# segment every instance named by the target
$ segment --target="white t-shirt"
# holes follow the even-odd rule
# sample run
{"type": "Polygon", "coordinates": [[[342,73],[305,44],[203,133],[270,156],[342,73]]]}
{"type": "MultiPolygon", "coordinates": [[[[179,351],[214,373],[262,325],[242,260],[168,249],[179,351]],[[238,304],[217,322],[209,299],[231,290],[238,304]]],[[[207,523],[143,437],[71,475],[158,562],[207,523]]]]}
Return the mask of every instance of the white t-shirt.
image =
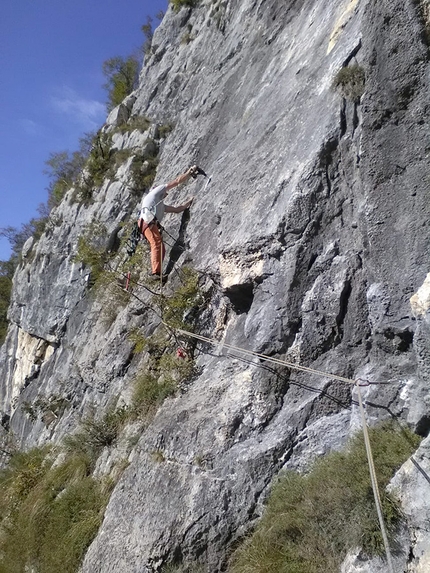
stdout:
{"type": "Polygon", "coordinates": [[[166,190],[166,184],[162,184],[150,190],[146,196],[142,200],[140,213],[138,218],[143,218],[148,224],[155,216],[160,223],[164,215],[165,210],[165,206],[163,200],[166,195],[165,188],[166,190]]]}

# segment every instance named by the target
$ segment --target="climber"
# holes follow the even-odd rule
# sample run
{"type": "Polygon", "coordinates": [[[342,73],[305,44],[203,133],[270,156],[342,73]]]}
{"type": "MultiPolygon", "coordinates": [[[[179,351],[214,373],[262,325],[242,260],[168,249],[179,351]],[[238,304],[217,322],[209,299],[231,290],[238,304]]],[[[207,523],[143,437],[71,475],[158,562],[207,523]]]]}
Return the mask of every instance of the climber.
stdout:
{"type": "Polygon", "coordinates": [[[196,166],[192,166],[185,172],[169,183],[159,185],[150,190],[148,194],[142,200],[138,223],[139,230],[145,237],[150,244],[151,252],[151,268],[152,272],[150,276],[153,278],[160,278],[162,271],[162,264],[165,254],[165,249],[160,231],[160,223],[165,213],[181,213],[190,207],[193,201],[193,197],[185,203],[175,207],[164,203],[164,199],[169,191],[173,188],[187,181],[191,177],[196,178],[199,173],[203,174],[203,170],[196,166]]]}

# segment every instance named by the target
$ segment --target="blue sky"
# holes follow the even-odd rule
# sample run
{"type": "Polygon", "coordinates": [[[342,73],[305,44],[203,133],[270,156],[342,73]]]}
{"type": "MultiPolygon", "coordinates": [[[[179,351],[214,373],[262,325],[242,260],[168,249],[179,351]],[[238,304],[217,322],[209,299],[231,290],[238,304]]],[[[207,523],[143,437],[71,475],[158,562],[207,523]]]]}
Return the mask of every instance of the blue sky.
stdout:
{"type": "MultiPolygon", "coordinates": [[[[85,133],[96,129],[102,125],[106,117],[106,93],[102,86],[105,82],[101,67],[104,61],[115,56],[127,57],[139,49],[145,39],[141,30],[149,14],[157,25],[156,15],[162,10],[166,11],[169,0],[75,0],[71,3],[60,0],[2,0],[0,24],[0,57],[3,87],[0,91],[0,228],[8,226],[18,227],[38,215],[36,207],[47,199],[46,187],[50,181],[44,173],[45,163],[51,152],[77,149],[79,138],[85,133]]],[[[6,259],[11,255],[7,239],[0,238],[0,259],[6,259]]]]}

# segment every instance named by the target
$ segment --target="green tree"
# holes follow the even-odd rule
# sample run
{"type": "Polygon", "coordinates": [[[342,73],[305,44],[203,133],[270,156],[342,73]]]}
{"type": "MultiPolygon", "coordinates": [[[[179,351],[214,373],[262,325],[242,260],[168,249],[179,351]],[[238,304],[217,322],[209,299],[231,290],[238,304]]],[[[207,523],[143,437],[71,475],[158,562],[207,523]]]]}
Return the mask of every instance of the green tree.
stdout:
{"type": "Polygon", "coordinates": [[[139,67],[138,59],[134,56],[130,56],[126,59],[119,56],[104,61],[102,69],[103,73],[108,80],[103,86],[108,92],[108,99],[107,106],[109,111],[121,103],[137,86],[139,67]]]}
{"type": "Polygon", "coordinates": [[[8,324],[7,317],[7,311],[9,306],[12,284],[12,280],[14,269],[10,261],[0,261],[0,344],[2,344],[6,336],[8,324]]]}
{"type": "Polygon", "coordinates": [[[143,46],[143,52],[145,55],[149,53],[151,49],[153,34],[153,27],[152,25],[153,21],[151,17],[147,15],[147,19],[146,22],[141,28],[143,34],[145,39],[143,46]]]}
{"type": "Polygon", "coordinates": [[[9,260],[0,260],[0,345],[4,342],[6,335],[8,326],[7,313],[11,299],[12,281],[13,275],[19,261],[19,254],[24,243],[30,235],[28,225],[22,226],[21,230],[11,226],[0,229],[0,235],[8,239],[12,250],[9,260]]]}
{"type": "Polygon", "coordinates": [[[48,193],[48,209],[49,211],[58,205],[68,189],[73,186],[77,178],[84,167],[91,150],[92,145],[94,138],[94,133],[86,133],[79,141],[79,149],[72,153],[68,151],[53,152],[45,162],[46,168],[44,172],[51,179],[47,189],[48,193]]]}
{"type": "MultiPolygon", "coordinates": [[[[32,236],[37,240],[43,233],[48,217],[43,215],[39,218],[32,218],[30,222],[23,224],[20,229],[12,226],[0,228],[0,235],[6,238],[9,242],[12,251],[9,260],[0,260],[0,345],[4,342],[8,326],[7,315],[7,311],[9,306],[12,286],[12,280],[15,270],[19,263],[21,250],[27,239],[32,236]]],[[[45,205],[41,204],[38,209],[41,214],[45,210],[45,205]]]]}

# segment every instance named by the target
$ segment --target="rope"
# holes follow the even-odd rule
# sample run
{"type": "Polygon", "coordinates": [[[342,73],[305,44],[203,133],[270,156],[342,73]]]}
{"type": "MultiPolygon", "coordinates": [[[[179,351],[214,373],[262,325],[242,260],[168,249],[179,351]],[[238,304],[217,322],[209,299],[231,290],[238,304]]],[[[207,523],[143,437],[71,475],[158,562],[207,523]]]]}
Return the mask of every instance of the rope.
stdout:
{"type": "Polygon", "coordinates": [[[418,463],[414,458],[413,456],[409,459],[411,459],[411,461],[416,468],[423,476],[430,484],[430,477],[418,463]]]}
{"type": "Polygon", "coordinates": [[[355,385],[357,383],[356,380],[329,373],[303,366],[298,364],[275,358],[226,343],[221,343],[213,339],[187,331],[180,329],[176,330],[183,335],[192,337],[198,340],[217,346],[221,346],[245,355],[256,357],[264,361],[271,362],[275,364],[286,366],[293,369],[310,373],[355,385]]]}
{"type": "Polygon", "coordinates": [[[162,295],[163,283],[163,261],[164,263],[163,256],[163,240],[161,237],[160,248],[160,295],[162,295]]]}
{"type": "MultiPolygon", "coordinates": [[[[176,329],[180,334],[194,338],[201,341],[209,343],[215,346],[221,346],[242,354],[257,357],[262,360],[286,366],[292,369],[318,375],[320,376],[355,385],[357,389],[359,407],[361,415],[362,426],[372,488],[385,551],[388,565],[390,573],[395,573],[385,525],[383,516],[381,499],[380,497],[376,473],[371,447],[362,399],[360,389],[362,385],[359,380],[355,380],[341,376],[325,372],[282,360],[270,357],[266,355],[245,349],[226,343],[221,343],[215,340],[181,329],[176,329]]],[[[367,386],[370,383],[366,382],[367,386]]]]}
{"type": "Polygon", "coordinates": [[[363,431],[365,445],[371,481],[375,502],[377,513],[384,545],[388,565],[390,573],[395,573],[394,570],[393,562],[388,540],[388,536],[386,530],[382,510],[382,506],[376,474],[367,425],[363,403],[359,383],[356,384],[363,431]]]}
{"type": "Polygon", "coordinates": [[[126,284],[125,291],[130,292],[128,289],[129,284],[132,283],[143,288],[153,295],[159,296],[160,293],[156,292],[150,288],[146,285],[138,282],[131,277],[131,271],[124,273],[123,271],[119,271],[111,267],[111,266],[108,262],[107,267],[111,272],[119,277],[127,279],[126,280],[126,284]]]}

